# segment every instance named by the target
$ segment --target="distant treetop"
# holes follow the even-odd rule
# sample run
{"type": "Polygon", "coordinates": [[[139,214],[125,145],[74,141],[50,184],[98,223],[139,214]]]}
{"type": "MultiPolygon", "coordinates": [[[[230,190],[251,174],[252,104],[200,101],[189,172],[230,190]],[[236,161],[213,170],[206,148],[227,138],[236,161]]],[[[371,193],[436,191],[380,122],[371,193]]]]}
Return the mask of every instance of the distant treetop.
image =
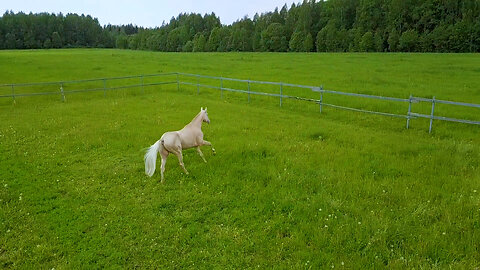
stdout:
{"type": "Polygon", "coordinates": [[[100,26],[98,20],[88,15],[39,13],[33,14],[6,12],[0,19],[0,49],[66,48],[71,47],[98,47],[142,50],[188,52],[217,51],[224,52],[233,51],[312,52],[345,52],[349,51],[374,52],[480,52],[480,0],[453,0],[449,1],[427,0],[332,0],[326,1],[304,0],[303,3],[288,5],[274,11],[255,15],[252,19],[245,17],[229,25],[222,25],[219,18],[214,13],[202,15],[182,13],[156,28],[143,28],[131,24],[118,26],[114,25],[100,26]]]}

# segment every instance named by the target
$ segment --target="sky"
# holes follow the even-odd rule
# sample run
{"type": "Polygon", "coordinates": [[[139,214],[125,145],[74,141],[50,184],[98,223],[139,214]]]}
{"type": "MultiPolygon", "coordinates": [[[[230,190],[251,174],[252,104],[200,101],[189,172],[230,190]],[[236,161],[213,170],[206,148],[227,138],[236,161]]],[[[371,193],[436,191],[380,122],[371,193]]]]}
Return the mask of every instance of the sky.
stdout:
{"type": "Polygon", "coordinates": [[[290,7],[292,3],[297,3],[302,1],[272,0],[242,0],[238,1],[224,0],[140,0],[133,1],[121,0],[105,0],[101,1],[87,0],[17,0],[1,0],[0,5],[0,10],[1,14],[7,11],[30,13],[48,12],[57,14],[61,12],[65,15],[71,13],[90,15],[98,20],[101,25],[113,24],[111,25],[133,24],[138,26],[149,27],[161,26],[163,21],[167,24],[172,17],[176,17],[180,13],[184,12],[189,13],[193,12],[202,14],[214,12],[220,19],[223,24],[230,24],[238,19],[242,18],[247,15],[250,19],[257,13],[272,11],[277,7],[281,9],[285,3],[290,7]]]}

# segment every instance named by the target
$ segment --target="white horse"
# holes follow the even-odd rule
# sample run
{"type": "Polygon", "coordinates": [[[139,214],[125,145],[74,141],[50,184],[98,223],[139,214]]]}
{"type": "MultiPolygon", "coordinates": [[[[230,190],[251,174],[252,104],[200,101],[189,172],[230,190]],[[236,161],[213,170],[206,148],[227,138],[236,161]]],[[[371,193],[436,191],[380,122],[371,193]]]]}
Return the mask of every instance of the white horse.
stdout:
{"type": "Polygon", "coordinates": [[[154,144],[148,148],[144,157],[145,163],[145,173],[150,177],[154,174],[156,166],[157,152],[159,152],[162,158],[161,169],[161,182],[164,183],[164,176],[165,166],[167,158],[170,153],[174,154],[178,157],[179,163],[187,176],[189,174],[184,165],[183,160],[182,150],[185,149],[196,147],[198,153],[206,164],[206,161],[200,147],[204,145],[211,146],[214,155],[215,154],[215,150],[210,142],[203,140],[203,133],[201,129],[202,122],[211,123],[208,117],[207,108],[201,108],[201,111],[197,114],[193,120],[182,129],[178,131],[168,132],[164,133],[160,139],[154,144]]]}

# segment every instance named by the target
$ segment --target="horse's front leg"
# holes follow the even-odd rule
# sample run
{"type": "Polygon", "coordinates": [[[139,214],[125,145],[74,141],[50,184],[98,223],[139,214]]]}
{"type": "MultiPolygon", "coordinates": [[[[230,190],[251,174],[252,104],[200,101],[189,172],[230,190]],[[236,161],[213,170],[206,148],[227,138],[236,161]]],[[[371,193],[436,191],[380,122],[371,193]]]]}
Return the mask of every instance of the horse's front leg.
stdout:
{"type": "Polygon", "coordinates": [[[200,148],[200,146],[197,146],[197,151],[205,163],[207,163],[207,162],[200,148]]]}
{"type": "Polygon", "coordinates": [[[207,145],[211,147],[213,154],[214,156],[216,153],[215,149],[212,144],[208,141],[203,140],[202,146],[203,145],[207,145]]]}

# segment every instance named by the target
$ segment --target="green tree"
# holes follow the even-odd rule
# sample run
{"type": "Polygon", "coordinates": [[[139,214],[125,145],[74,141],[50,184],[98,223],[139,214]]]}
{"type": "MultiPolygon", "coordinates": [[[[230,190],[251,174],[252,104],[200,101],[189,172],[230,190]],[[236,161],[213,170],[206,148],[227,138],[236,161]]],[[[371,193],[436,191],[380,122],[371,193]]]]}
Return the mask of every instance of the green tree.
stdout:
{"type": "Polygon", "coordinates": [[[372,52],[374,49],[374,37],[372,33],[373,32],[368,31],[363,35],[359,45],[360,51],[365,52],[372,52]]]}
{"type": "Polygon", "coordinates": [[[383,52],[384,50],[384,41],[382,33],[378,31],[378,32],[375,33],[374,38],[374,43],[375,51],[378,52],[383,52]]]}
{"type": "Polygon", "coordinates": [[[360,28],[367,32],[372,32],[372,33],[381,27],[383,27],[385,23],[385,10],[386,6],[384,4],[385,0],[359,0],[358,7],[356,11],[355,26],[356,28],[360,28]]]}
{"type": "Polygon", "coordinates": [[[473,41],[475,37],[475,31],[479,31],[473,27],[473,23],[471,23],[465,20],[463,20],[456,23],[452,26],[452,30],[450,38],[450,51],[461,52],[473,52],[473,48],[474,44],[473,41]]]}
{"type": "Polygon", "coordinates": [[[252,44],[252,48],[254,52],[259,52],[264,51],[264,49],[262,45],[261,38],[261,32],[257,31],[255,31],[253,37],[252,44]]]}
{"type": "Polygon", "coordinates": [[[311,51],[314,40],[317,51],[392,51],[480,52],[480,0],[303,0],[300,4],[284,5],[282,9],[255,15],[252,21],[246,17],[228,25],[221,25],[220,20],[214,13],[202,15],[182,13],[161,26],[153,29],[147,29],[130,24],[121,26],[109,25],[101,27],[97,19],[88,15],[39,13],[33,14],[6,12],[0,18],[0,49],[9,48],[14,49],[51,47],[55,48],[68,47],[119,47],[145,50],[182,51],[188,41],[192,41],[192,51],[200,40],[196,39],[203,35],[206,40],[206,50],[213,51],[290,51],[311,51]]]}
{"type": "Polygon", "coordinates": [[[192,41],[187,41],[187,43],[183,46],[182,51],[185,52],[192,52],[194,49],[194,44],[193,46],[194,42],[192,41]]]}
{"type": "Polygon", "coordinates": [[[200,33],[198,33],[195,37],[193,41],[193,52],[203,52],[205,51],[206,43],[206,39],[204,35],[200,33]]]}
{"type": "Polygon", "coordinates": [[[256,13],[253,19],[254,26],[253,45],[252,43],[253,50],[258,52],[262,51],[266,51],[266,49],[262,41],[262,33],[266,30],[269,25],[269,19],[266,15],[262,14],[261,16],[257,14],[256,13]]]}
{"type": "Polygon", "coordinates": [[[227,27],[223,27],[219,29],[219,45],[217,49],[217,51],[221,52],[225,52],[228,51],[229,47],[229,42],[231,38],[231,29],[227,27]]]}
{"type": "Polygon", "coordinates": [[[412,52],[416,51],[416,49],[418,42],[418,33],[414,30],[409,30],[402,33],[402,34],[399,41],[399,46],[402,51],[408,52],[412,52]]]}
{"type": "Polygon", "coordinates": [[[299,8],[298,14],[297,29],[306,32],[304,33],[308,33],[311,31],[312,21],[312,2],[305,0],[304,0],[302,5],[299,8]]]}
{"type": "Polygon", "coordinates": [[[392,29],[389,34],[388,40],[389,50],[391,52],[395,52],[399,50],[399,41],[400,37],[396,29],[392,29]]]}
{"type": "Polygon", "coordinates": [[[159,51],[167,51],[167,46],[168,34],[166,30],[161,28],[157,34],[157,40],[156,38],[157,46],[159,51]]]}
{"type": "Polygon", "coordinates": [[[212,30],[206,45],[206,49],[207,51],[216,52],[220,45],[221,40],[220,31],[221,33],[220,27],[214,27],[212,30]]]}
{"type": "Polygon", "coordinates": [[[122,35],[117,36],[116,41],[116,48],[123,49],[127,49],[128,47],[128,37],[124,34],[120,34],[122,35]]]}
{"type": "Polygon", "coordinates": [[[283,26],[279,23],[271,23],[267,28],[267,29],[262,32],[261,37],[261,42],[263,47],[266,51],[275,52],[283,52],[287,51],[287,39],[286,39],[283,26]]]}
{"type": "Polygon", "coordinates": [[[231,32],[229,28],[225,27],[217,27],[212,30],[212,31],[206,46],[208,52],[209,51],[216,52],[216,51],[220,52],[224,52],[227,51],[229,42],[231,36],[231,32]]]}
{"type": "Polygon", "coordinates": [[[292,37],[289,44],[290,51],[301,52],[308,52],[312,51],[313,47],[313,38],[311,34],[303,31],[296,31],[292,36],[292,37]]]}
{"type": "Polygon", "coordinates": [[[352,29],[356,22],[357,14],[356,14],[359,4],[359,0],[336,0],[332,1],[325,1],[325,9],[323,15],[327,17],[324,25],[333,21],[337,24],[339,29],[348,29],[346,30],[352,29]]]}
{"type": "Polygon", "coordinates": [[[314,47],[312,34],[309,32],[308,32],[305,37],[303,41],[303,47],[305,52],[310,52],[312,51],[314,47]]]}
{"type": "Polygon", "coordinates": [[[419,43],[418,45],[419,51],[424,52],[433,52],[433,43],[431,33],[429,33],[427,32],[420,36],[419,37],[419,43]]]}
{"type": "Polygon", "coordinates": [[[349,32],[345,29],[338,30],[333,21],[327,24],[324,28],[321,29],[317,35],[316,44],[318,52],[343,52],[348,50],[349,46],[349,32]]]}
{"type": "Polygon", "coordinates": [[[52,48],[61,48],[63,44],[61,43],[63,43],[61,38],[58,32],[53,32],[52,35],[51,39],[52,41],[52,48]]]}
{"type": "Polygon", "coordinates": [[[361,45],[363,37],[365,33],[362,28],[352,28],[350,34],[353,41],[350,45],[349,51],[362,51],[362,49],[361,45]]]}
{"type": "Polygon", "coordinates": [[[304,32],[300,31],[295,31],[297,32],[294,32],[290,40],[289,45],[290,51],[296,52],[300,52],[303,51],[304,47],[303,41],[304,39],[304,32]]]}
{"type": "Polygon", "coordinates": [[[48,38],[44,41],[43,48],[48,49],[52,48],[52,43],[50,38],[48,38]]]}
{"type": "Polygon", "coordinates": [[[327,34],[328,28],[327,30],[325,26],[324,28],[317,33],[316,42],[315,41],[316,47],[316,51],[319,52],[327,52],[327,41],[326,43],[327,38],[327,34]]]}
{"type": "Polygon", "coordinates": [[[157,51],[163,50],[161,49],[166,47],[165,46],[163,40],[164,37],[163,36],[160,32],[155,31],[151,33],[150,34],[147,38],[147,46],[148,50],[157,51]]]}
{"type": "MultiPolygon", "coordinates": [[[[299,18],[299,11],[294,3],[291,6],[290,10],[288,10],[286,15],[284,27],[285,27],[285,35],[288,37],[293,37],[293,35],[297,29],[297,22],[299,18]]],[[[286,7],[287,6],[283,7],[286,8],[286,7]]]]}
{"type": "Polygon", "coordinates": [[[24,39],[24,44],[25,48],[29,49],[33,49],[41,47],[38,44],[36,39],[35,38],[35,34],[32,32],[34,31],[30,31],[26,33],[24,39]]]}
{"type": "Polygon", "coordinates": [[[444,25],[440,25],[434,29],[430,35],[429,35],[432,41],[434,49],[432,49],[436,52],[447,52],[451,49],[450,42],[451,31],[452,32],[451,26],[444,25]]]}
{"type": "Polygon", "coordinates": [[[212,13],[210,14],[206,14],[203,19],[204,19],[204,32],[203,32],[205,37],[208,37],[213,29],[216,27],[221,27],[221,23],[219,18],[214,14],[216,13],[212,13]]]}
{"type": "Polygon", "coordinates": [[[252,51],[253,47],[254,26],[253,21],[245,17],[245,18],[236,22],[232,24],[231,31],[231,35],[228,47],[230,51],[252,51]]]}
{"type": "Polygon", "coordinates": [[[168,34],[166,48],[167,46],[167,51],[174,52],[178,52],[182,50],[183,44],[181,34],[182,36],[182,29],[180,28],[176,28],[173,30],[168,34]]]}
{"type": "Polygon", "coordinates": [[[7,33],[5,36],[5,48],[8,49],[16,49],[16,38],[15,34],[11,33],[7,33]]]}
{"type": "Polygon", "coordinates": [[[273,23],[279,23],[283,25],[285,22],[285,21],[284,17],[280,15],[278,8],[279,7],[276,7],[273,13],[270,14],[270,22],[273,23]]]}

